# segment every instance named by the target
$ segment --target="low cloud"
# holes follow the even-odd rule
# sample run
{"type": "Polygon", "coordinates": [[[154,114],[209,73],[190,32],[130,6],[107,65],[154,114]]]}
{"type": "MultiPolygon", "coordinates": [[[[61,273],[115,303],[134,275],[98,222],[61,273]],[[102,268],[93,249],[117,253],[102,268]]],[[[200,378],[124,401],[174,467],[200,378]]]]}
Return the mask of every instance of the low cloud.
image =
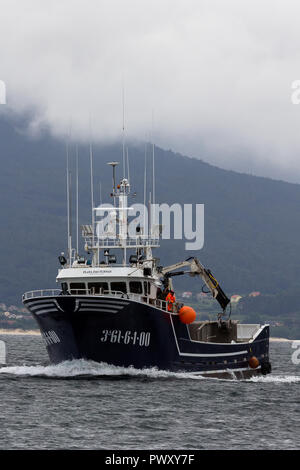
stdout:
{"type": "Polygon", "coordinates": [[[296,1],[254,1],[250,2],[202,0],[125,0],[53,0],[47,3],[36,0],[0,0],[0,48],[1,58],[0,79],[6,83],[7,95],[7,107],[17,113],[35,110],[30,130],[37,131],[46,124],[53,134],[60,137],[66,135],[71,127],[73,136],[84,141],[89,138],[91,121],[93,140],[104,141],[118,139],[122,132],[122,89],[125,97],[125,122],[127,138],[143,140],[152,132],[152,121],[156,144],[229,168],[300,182],[299,151],[300,106],[291,103],[292,82],[300,78],[300,33],[299,24],[300,4],[296,1]]]}

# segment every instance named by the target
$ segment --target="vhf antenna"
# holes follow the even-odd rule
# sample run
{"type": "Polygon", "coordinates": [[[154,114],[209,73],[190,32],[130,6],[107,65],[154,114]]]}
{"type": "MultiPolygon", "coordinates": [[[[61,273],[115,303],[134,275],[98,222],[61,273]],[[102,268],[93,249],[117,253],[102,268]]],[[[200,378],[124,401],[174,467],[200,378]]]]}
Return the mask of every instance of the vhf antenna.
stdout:
{"type": "Polygon", "coordinates": [[[125,178],[126,167],[125,162],[125,105],[124,88],[124,84],[123,82],[122,93],[122,101],[123,113],[122,134],[122,145],[123,163],[123,178],[125,178]]]}
{"type": "Polygon", "coordinates": [[[152,185],[153,183],[152,192],[153,212],[151,215],[152,215],[151,222],[151,233],[152,231],[152,221],[154,225],[155,219],[155,153],[154,134],[154,112],[152,109],[152,173],[153,171],[152,176],[153,180],[152,185]]]}
{"type": "Polygon", "coordinates": [[[68,252],[69,266],[71,266],[72,248],[72,234],[71,215],[71,198],[70,189],[71,183],[70,181],[71,177],[70,173],[69,154],[69,139],[68,137],[66,144],[66,156],[67,188],[67,221],[68,243],[68,252]]]}
{"type": "Polygon", "coordinates": [[[79,254],[79,167],[79,161],[78,148],[78,144],[76,144],[76,247],[77,257],[79,254]]]}

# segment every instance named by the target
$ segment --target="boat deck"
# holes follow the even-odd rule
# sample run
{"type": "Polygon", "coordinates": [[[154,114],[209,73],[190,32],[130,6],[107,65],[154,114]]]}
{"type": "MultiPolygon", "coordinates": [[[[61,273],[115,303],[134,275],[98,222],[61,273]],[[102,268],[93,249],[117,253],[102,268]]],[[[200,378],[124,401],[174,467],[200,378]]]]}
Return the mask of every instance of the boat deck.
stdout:
{"type": "Polygon", "coordinates": [[[230,320],[220,324],[218,321],[196,321],[189,325],[190,336],[193,341],[197,341],[215,343],[232,343],[247,342],[252,339],[256,332],[260,329],[261,325],[257,324],[239,324],[237,320],[230,320]]]}

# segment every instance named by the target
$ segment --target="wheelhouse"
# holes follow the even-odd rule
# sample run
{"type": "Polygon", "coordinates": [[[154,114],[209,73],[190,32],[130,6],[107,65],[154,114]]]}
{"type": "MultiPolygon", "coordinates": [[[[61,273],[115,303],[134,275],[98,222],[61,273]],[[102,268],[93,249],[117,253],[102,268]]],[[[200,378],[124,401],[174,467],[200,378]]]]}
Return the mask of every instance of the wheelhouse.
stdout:
{"type": "Polygon", "coordinates": [[[112,279],[100,280],[96,280],[82,279],[78,280],[70,279],[61,281],[61,288],[63,292],[67,292],[72,295],[81,295],[87,293],[94,295],[110,294],[116,292],[127,294],[135,294],[156,298],[157,287],[154,282],[145,279],[111,278],[112,279]]]}

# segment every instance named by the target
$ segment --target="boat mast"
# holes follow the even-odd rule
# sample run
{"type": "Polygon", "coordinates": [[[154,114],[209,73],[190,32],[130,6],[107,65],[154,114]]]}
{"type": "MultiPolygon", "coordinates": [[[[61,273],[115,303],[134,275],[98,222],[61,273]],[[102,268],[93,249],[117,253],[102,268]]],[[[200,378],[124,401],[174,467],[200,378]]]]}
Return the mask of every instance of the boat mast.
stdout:
{"type": "MultiPolygon", "coordinates": [[[[130,193],[130,184],[127,178],[123,177],[118,185],[116,185],[116,167],[120,162],[113,161],[106,163],[112,167],[112,184],[113,188],[111,194],[114,204],[109,207],[94,207],[94,211],[109,212],[108,222],[103,220],[98,222],[100,231],[95,234],[92,226],[83,226],[83,236],[85,239],[85,251],[93,251],[93,265],[96,266],[100,259],[99,257],[100,249],[107,253],[103,255],[107,257],[107,264],[110,263],[109,249],[121,249],[123,253],[122,265],[127,266],[127,250],[136,249],[136,254],[140,255],[143,251],[146,256],[146,265],[153,262],[152,257],[152,248],[159,246],[158,241],[150,236],[148,232],[138,236],[128,233],[128,212],[130,209],[128,206],[128,197],[130,193]]],[[[150,196],[149,205],[152,200],[152,195],[150,191],[150,196]]],[[[143,265],[144,261],[139,261],[138,264],[143,265]]],[[[144,197],[146,200],[146,183],[144,197]]],[[[146,218],[147,211],[145,211],[144,218],[146,218]]],[[[129,164],[128,166],[128,178],[129,176],[129,164]]],[[[145,172],[145,177],[147,176],[147,172],[145,172]]],[[[149,223],[147,219],[145,222],[149,223]]]]}
{"type": "Polygon", "coordinates": [[[118,194],[119,200],[119,236],[121,245],[123,248],[123,265],[126,266],[127,250],[128,226],[128,195],[130,191],[130,186],[128,180],[125,178],[123,178],[120,183],[119,196],[118,194]]]}
{"type": "Polygon", "coordinates": [[[128,201],[128,197],[130,186],[128,181],[124,176],[122,179],[120,185],[118,185],[118,192],[116,192],[116,175],[115,173],[118,162],[109,162],[108,165],[112,166],[113,174],[113,189],[114,207],[116,207],[116,203],[115,199],[117,195],[119,199],[119,207],[118,205],[119,213],[118,219],[119,223],[119,237],[121,246],[123,249],[123,261],[122,263],[125,267],[126,263],[126,255],[128,224],[127,219],[128,201]]]}

